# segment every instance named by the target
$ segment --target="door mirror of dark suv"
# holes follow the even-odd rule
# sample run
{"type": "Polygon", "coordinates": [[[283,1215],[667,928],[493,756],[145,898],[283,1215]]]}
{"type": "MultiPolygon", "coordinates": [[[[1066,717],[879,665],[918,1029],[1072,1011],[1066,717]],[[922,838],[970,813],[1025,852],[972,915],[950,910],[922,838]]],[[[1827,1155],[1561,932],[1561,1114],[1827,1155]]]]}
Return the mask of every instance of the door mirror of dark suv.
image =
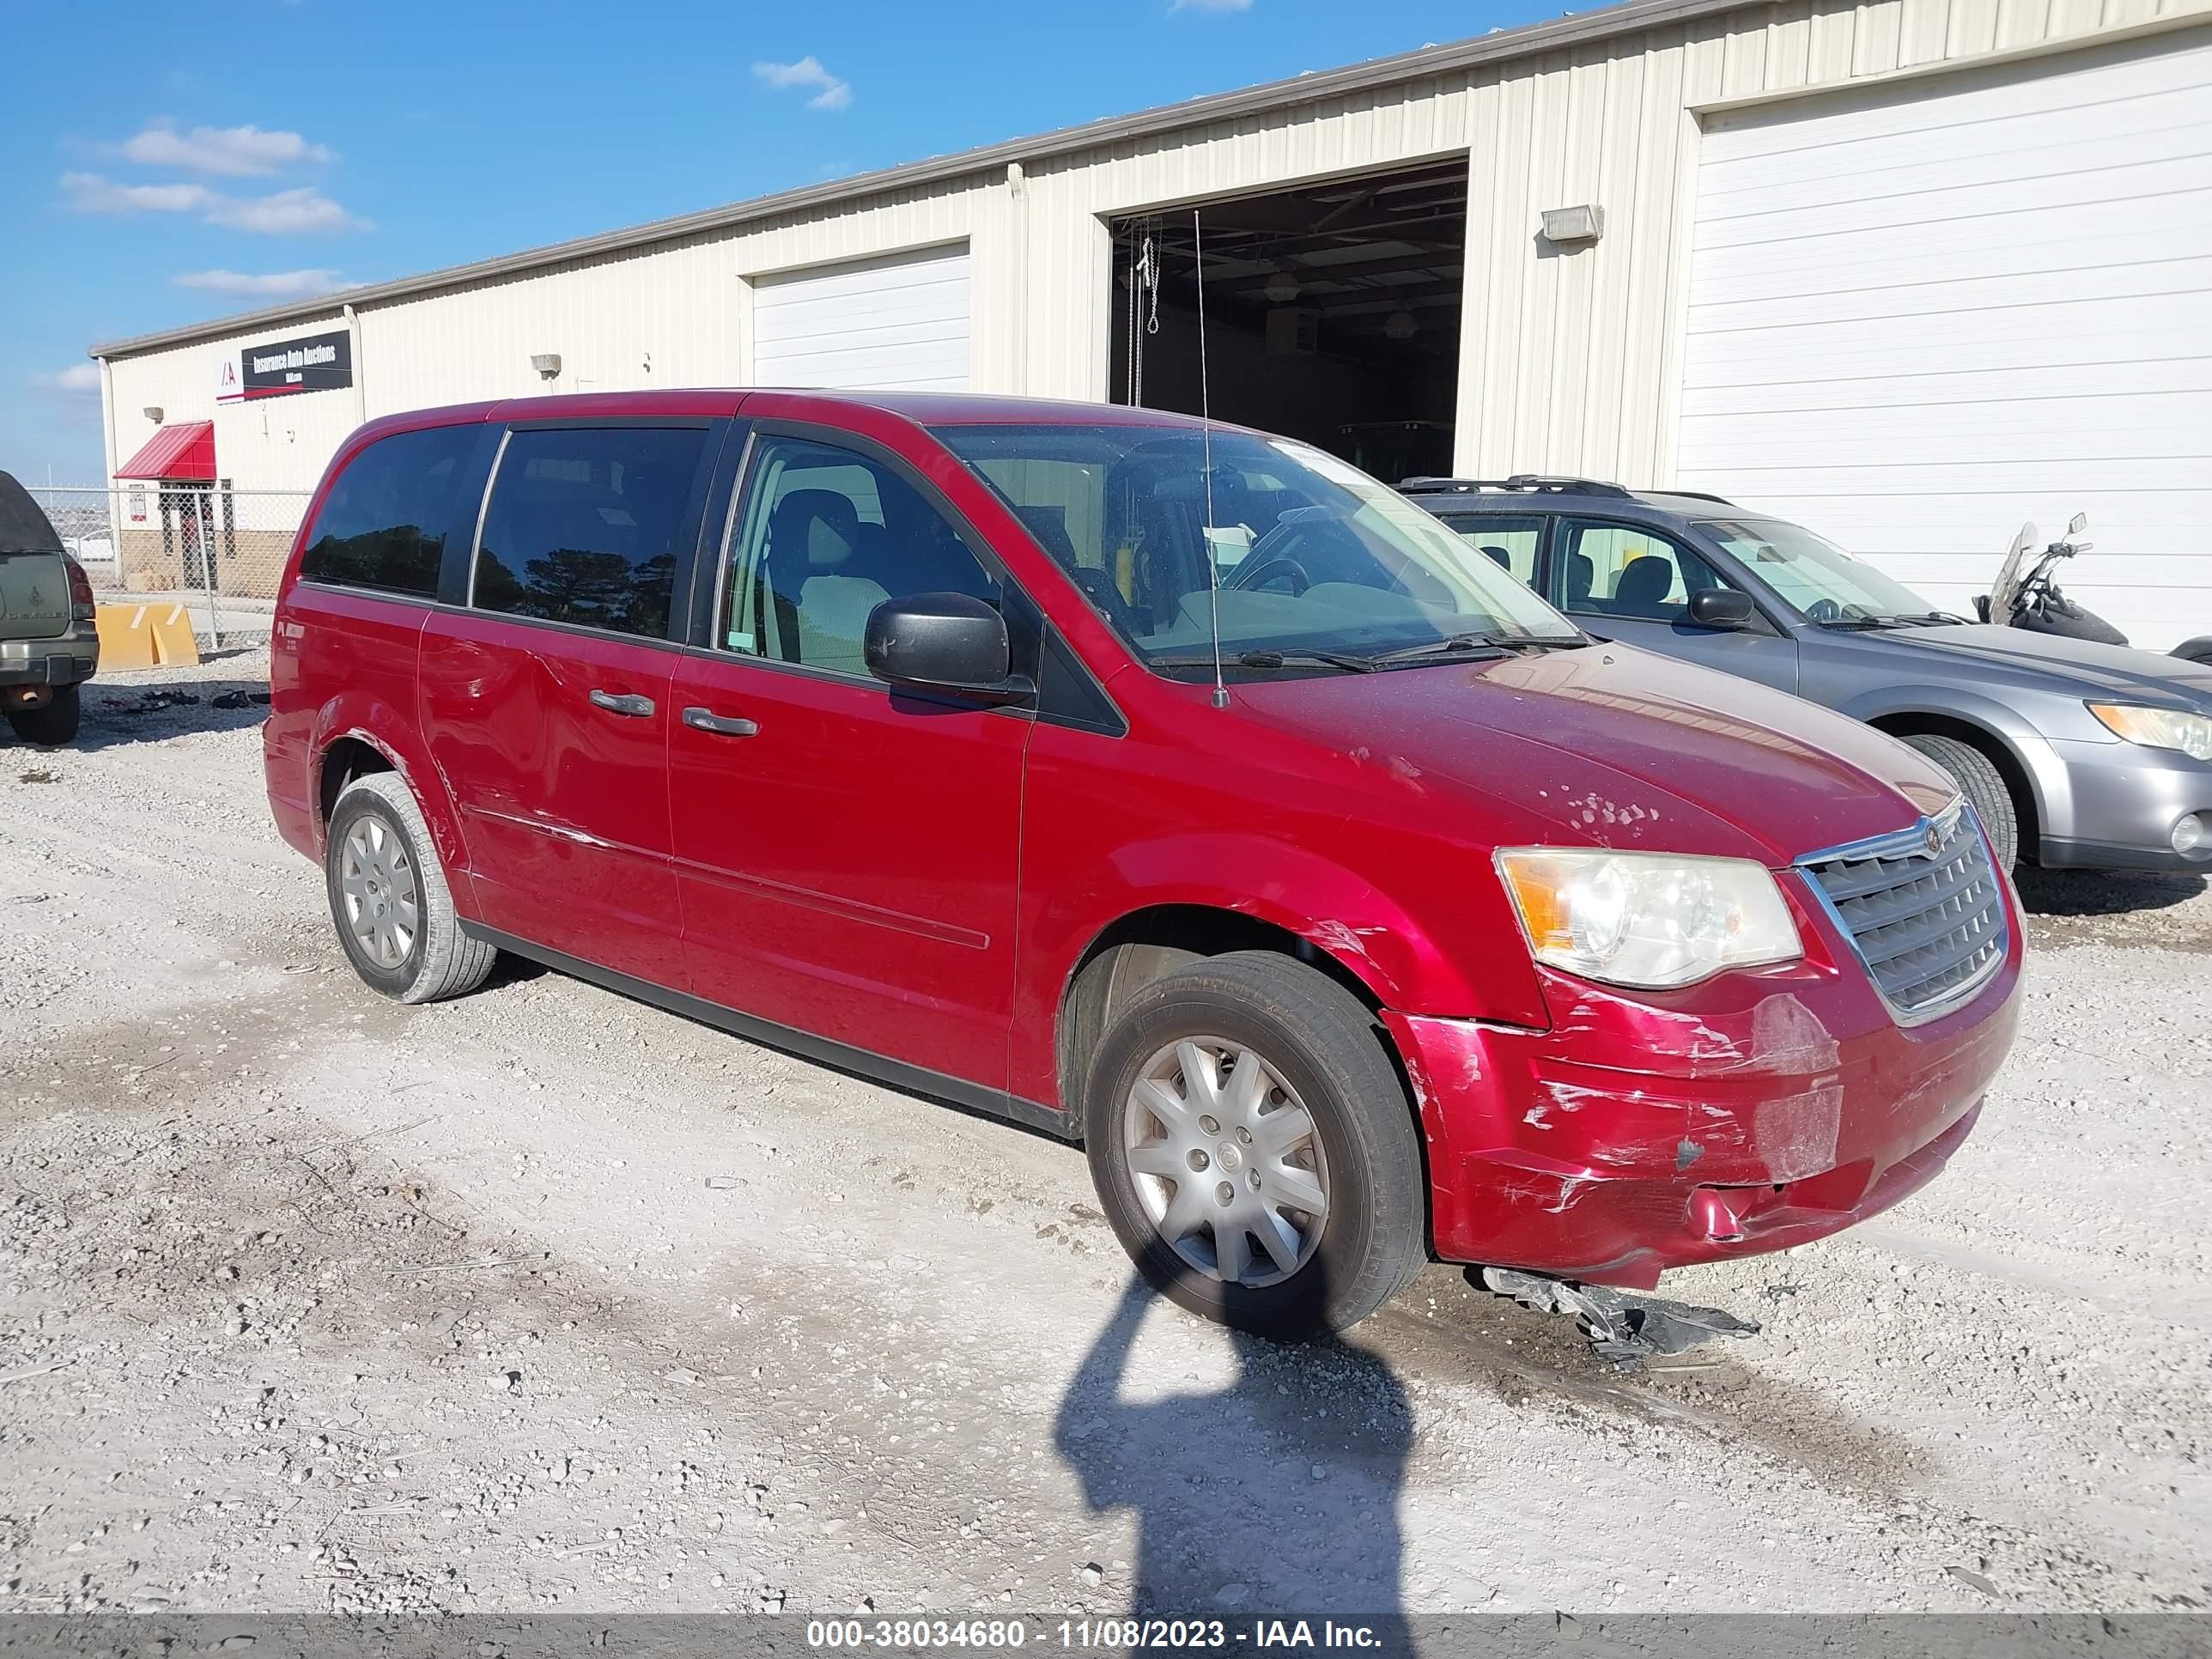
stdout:
{"type": "Polygon", "coordinates": [[[1688,619],[1698,626],[1722,629],[1740,629],[1750,625],[1754,608],[1750,596],[1742,592],[1722,588],[1702,588],[1692,592],[1688,599],[1688,619]]]}
{"type": "Polygon", "coordinates": [[[1004,618],[995,607],[975,597],[950,591],[915,594],[877,605],[868,617],[864,642],[865,662],[872,675],[895,685],[959,692],[1005,701],[1024,695],[1031,689],[1027,680],[1011,674],[1011,642],[1004,618]]]}

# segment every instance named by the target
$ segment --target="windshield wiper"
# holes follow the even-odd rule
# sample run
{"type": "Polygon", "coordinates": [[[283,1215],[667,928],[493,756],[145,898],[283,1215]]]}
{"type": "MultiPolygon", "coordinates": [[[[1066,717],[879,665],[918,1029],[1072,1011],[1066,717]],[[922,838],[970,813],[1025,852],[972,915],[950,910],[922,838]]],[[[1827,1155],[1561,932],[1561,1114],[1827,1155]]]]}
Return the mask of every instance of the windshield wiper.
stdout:
{"type": "Polygon", "coordinates": [[[1862,630],[1909,627],[1917,628],[1962,624],[1967,620],[1950,613],[1932,611],[1917,613],[1877,614],[1843,617],[1822,620],[1816,625],[1832,629],[1862,630]]]}
{"type": "Polygon", "coordinates": [[[1521,649],[1554,649],[1581,648],[1590,642],[1580,635],[1572,638],[1492,634],[1462,634],[1428,643],[1381,653],[1372,660],[1386,666],[1447,656],[1462,656],[1495,659],[1521,649]]]}
{"type": "MultiPolygon", "coordinates": [[[[1300,666],[1327,666],[1349,672],[1374,672],[1379,659],[1353,654],[1313,649],[1252,649],[1224,653],[1223,665],[1261,670],[1300,666]]],[[[1212,669],[1214,665],[1213,657],[1191,654],[1153,658],[1150,665],[1158,668],[1182,669],[1212,669]]]]}

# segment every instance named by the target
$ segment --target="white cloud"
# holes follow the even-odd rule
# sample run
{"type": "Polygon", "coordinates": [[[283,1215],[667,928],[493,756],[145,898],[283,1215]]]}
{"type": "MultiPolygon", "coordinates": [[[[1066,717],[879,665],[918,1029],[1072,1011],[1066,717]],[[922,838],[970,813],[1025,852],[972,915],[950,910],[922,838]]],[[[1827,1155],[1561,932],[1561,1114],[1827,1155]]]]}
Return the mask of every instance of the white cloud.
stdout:
{"type": "Polygon", "coordinates": [[[307,186],[254,198],[216,198],[205,216],[210,224],[265,234],[338,231],[367,228],[367,225],[333,200],[307,186]]]}
{"type": "Polygon", "coordinates": [[[351,286],[331,269],[315,268],[287,271],[251,274],[221,269],[181,273],[171,278],[174,285],[190,289],[257,297],[289,298],[317,295],[351,286]]]}
{"type": "Polygon", "coordinates": [[[849,83],[830,74],[815,56],[809,55],[792,64],[756,62],[752,72],[769,85],[778,88],[795,87],[817,88],[814,95],[807,100],[807,107],[826,111],[844,109],[853,101],[849,83]]]}
{"type": "Polygon", "coordinates": [[[82,212],[128,215],[141,212],[192,212],[213,225],[263,234],[319,233],[368,228],[369,225],[312,187],[295,188],[258,198],[233,198],[198,184],[125,185],[97,174],[69,172],[59,180],[72,208],[82,212]]]}
{"type": "Polygon", "coordinates": [[[267,175],[289,166],[331,161],[331,151],[321,145],[310,143],[297,131],[261,130],[251,125],[223,129],[200,126],[184,132],[166,118],[157,118],[119,147],[120,155],[141,165],[179,167],[189,171],[232,177],[267,175]]]}
{"type": "Polygon", "coordinates": [[[1235,13],[1249,10],[1254,0],[1172,0],[1169,9],[1171,13],[1188,11],[1218,14],[1235,13]]]}
{"type": "Polygon", "coordinates": [[[143,211],[181,212],[202,210],[216,198],[214,192],[198,184],[123,185],[97,174],[71,172],[63,174],[59,181],[74,210],[83,212],[131,214],[143,211]]]}
{"type": "Polygon", "coordinates": [[[37,374],[33,377],[34,383],[46,390],[75,395],[95,395],[100,391],[100,374],[98,363],[87,362],[76,364],[56,373],[37,374]]]}

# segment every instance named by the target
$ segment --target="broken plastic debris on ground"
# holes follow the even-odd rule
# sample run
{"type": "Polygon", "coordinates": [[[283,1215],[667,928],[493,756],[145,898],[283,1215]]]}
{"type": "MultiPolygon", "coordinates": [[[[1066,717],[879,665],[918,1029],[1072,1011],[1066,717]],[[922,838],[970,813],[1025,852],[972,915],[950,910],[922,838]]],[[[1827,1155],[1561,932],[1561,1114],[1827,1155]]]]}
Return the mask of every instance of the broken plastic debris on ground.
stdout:
{"type": "Polygon", "coordinates": [[[1484,1286],[1533,1310],[1576,1316],[1598,1355],[1622,1370],[1638,1370],[1649,1357],[1679,1354],[1721,1337],[1747,1339],[1759,1334],[1762,1326],[1721,1310],[1602,1285],[1580,1284],[1509,1268],[1486,1267],[1480,1271],[1484,1286]]]}

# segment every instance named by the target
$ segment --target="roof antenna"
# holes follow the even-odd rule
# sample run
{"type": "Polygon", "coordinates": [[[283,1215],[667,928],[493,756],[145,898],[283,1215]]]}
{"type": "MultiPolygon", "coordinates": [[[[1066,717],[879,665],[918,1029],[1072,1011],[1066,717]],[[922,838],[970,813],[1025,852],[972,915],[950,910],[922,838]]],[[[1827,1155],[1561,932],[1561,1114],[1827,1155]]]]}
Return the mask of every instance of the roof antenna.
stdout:
{"type": "Polygon", "coordinates": [[[1193,208],[1197,299],[1197,326],[1200,375],[1201,427],[1205,489],[1206,516],[1201,539],[1208,570],[1211,640],[1215,679],[1211,704],[1217,709],[1228,708],[1230,701],[1224,676],[1218,612],[1219,576],[1218,563],[1213,539],[1214,501],[1211,460],[1210,393],[1206,353],[1202,231],[1199,210],[1193,208]]]}

